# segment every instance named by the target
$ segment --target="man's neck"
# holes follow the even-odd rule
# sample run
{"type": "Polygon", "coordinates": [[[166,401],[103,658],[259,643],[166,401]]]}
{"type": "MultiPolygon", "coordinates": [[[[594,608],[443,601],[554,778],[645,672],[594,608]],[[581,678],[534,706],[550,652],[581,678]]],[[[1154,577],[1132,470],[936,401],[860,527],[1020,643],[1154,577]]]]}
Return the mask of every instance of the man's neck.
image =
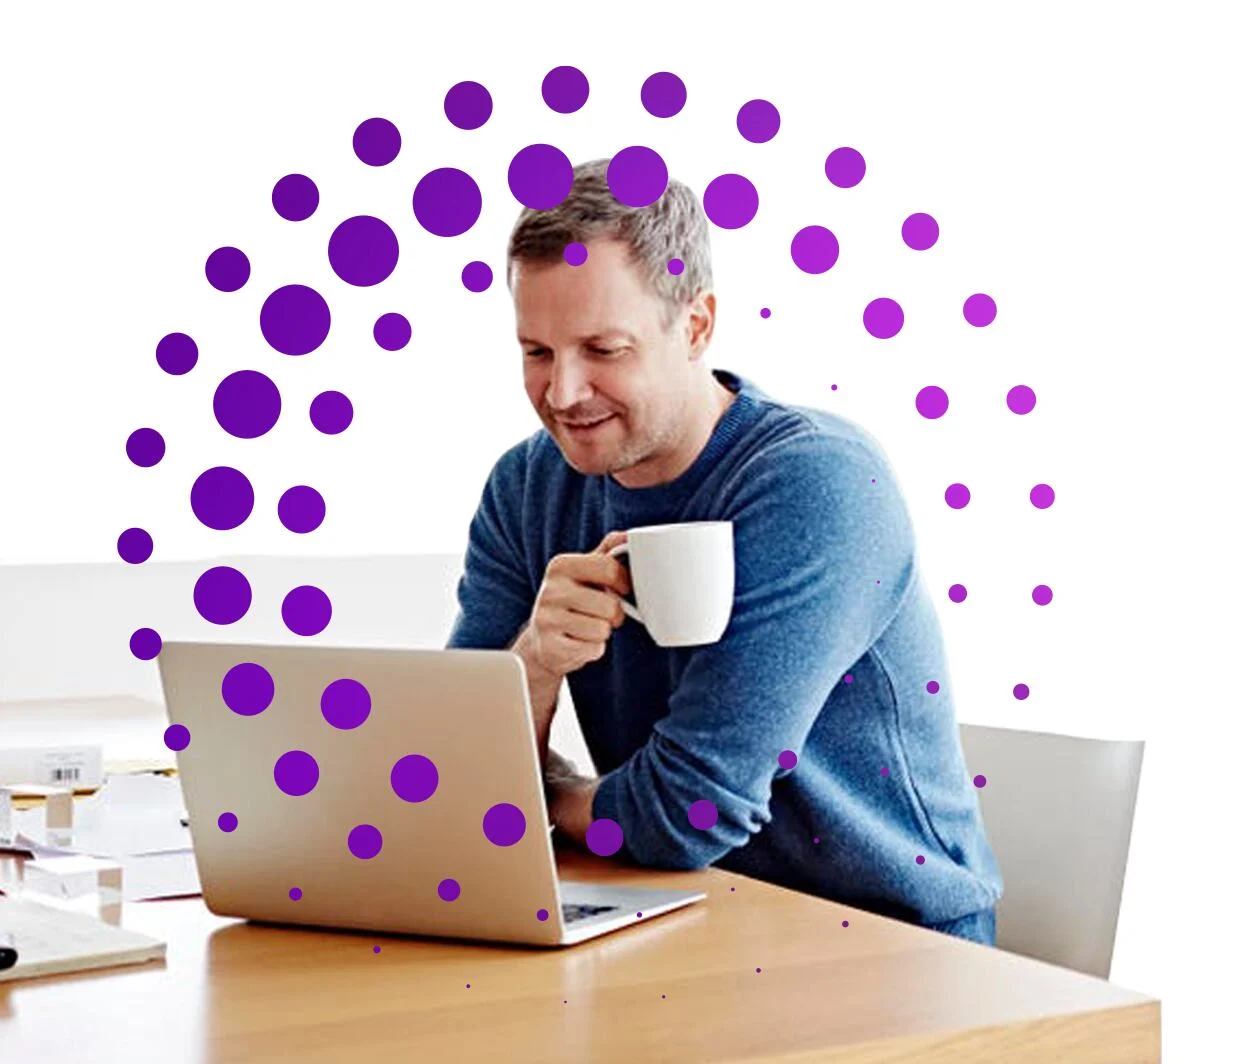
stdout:
{"type": "Polygon", "coordinates": [[[643,470],[638,467],[624,471],[631,475],[626,479],[614,472],[613,477],[622,487],[633,489],[652,487],[672,481],[683,474],[701,455],[721,418],[736,398],[736,393],[727,387],[710,371],[706,370],[706,387],[699,401],[702,405],[703,417],[697,420],[695,431],[680,441],[667,466],[656,469],[643,470]]]}

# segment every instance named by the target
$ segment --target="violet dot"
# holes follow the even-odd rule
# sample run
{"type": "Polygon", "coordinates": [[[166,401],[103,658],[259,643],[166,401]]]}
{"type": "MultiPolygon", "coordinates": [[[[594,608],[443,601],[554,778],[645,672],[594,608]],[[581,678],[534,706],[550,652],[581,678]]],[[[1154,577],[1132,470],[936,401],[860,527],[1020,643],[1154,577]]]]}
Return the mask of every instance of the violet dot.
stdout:
{"type": "Polygon", "coordinates": [[[192,338],[183,333],[169,333],[161,339],[156,348],[156,358],[161,369],[172,375],[183,375],[190,371],[195,365],[198,359],[198,348],[192,338]]]}
{"type": "Polygon", "coordinates": [[[585,105],[589,97],[589,81],[580,69],[572,66],[558,66],[549,71],[543,80],[541,87],[542,96],[547,106],[558,113],[567,114],[575,112],[585,105]]]}
{"type": "Polygon", "coordinates": [[[762,970],[760,967],[755,968],[756,973],[760,974],[762,970]]]}
{"type": "Polygon", "coordinates": [[[889,770],[887,766],[881,767],[880,772],[881,777],[887,778],[889,775],[889,770]]]}
{"type": "Polygon", "coordinates": [[[215,566],[200,574],[194,586],[194,605],[200,615],[209,622],[222,625],[231,624],[241,619],[249,609],[252,598],[252,590],[244,574],[231,566],[215,566]]]}
{"type": "Polygon", "coordinates": [[[173,751],[181,751],[187,748],[190,741],[190,734],[188,728],[182,724],[172,724],[164,730],[164,744],[173,751]]]}
{"type": "Polygon", "coordinates": [[[301,899],[303,895],[301,888],[297,887],[291,887],[288,893],[289,898],[294,901],[297,901],[301,899]]]}
{"type": "Polygon", "coordinates": [[[592,821],[585,835],[585,840],[589,850],[599,856],[608,857],[613,855],[620,850],[624,842],[624,834],[619,824],[610,818],[600,818],[592,821]]]}
{"type": "Polygon", "coordinates": [[[444,113],[451,124],[462,130],[473,130],[481,127],[489,120],[493,109],[493,102],[491,94],[485,86],[475,81],[467,80],[455,84],[446,93],[443,105],[444,113]]]}
{"type": "Polygon", "coordinates": [[[232,832],[238,827],[238,818],[233,812],[223,812],[218,817],[217,824],[221,831],[228,833],[232,832]]]}
{"type": "Polygon", "coordinates": [[[450,902],[457,900],[461,892],[461,887],[458,881],[452,878],[445,878],[438,885],[437,891],[438,895],[443,901],[450,902]]]}
{"type": "Polygon", "coordinates": [[[1019,683],[1014,687],[1012,692],[1015,698],[1021,700],[1028,699],[1030,692],[1029,686],[1023,683],[1019,683]]]}
{"type": "Polygon", "coordinates": [[[699,830],[708,830],[715,826],[718,818],[718,812],[716,806],[712,801],[705,799],[700,799],[693,802],[688,809],[688,819],[692,826],[699,830]]]}
{"type": "Polygon", "coordinates": [[[768,319],[771,315],[770,308],[761,308],[760,314],[763,319],[768,319]]]}
{"type": "Polygon", "coordinates": [[[834,384],[831,385],[831,390],[835,391],[838,389],[838,385],[834,384]]]}
{"type": "Polygon", "coordinates": [[[153,428],[140,428],[131,433],[126,442],[126,452],[128,457],[135,465],[148,468],[156,465],[165,454],[165,439],[153,428]]]}
{"type": "Polygon", "coordinates": [[[310,793],[318,783],[319,775],[319,767],[314,757],[306,751],[296,749],[285,752],[274,762],[273,777],[278,788],[287,795],[298,797],[310,793]]]}
{"type": "Polygon", "coordinates": [[[233,247],[220,247],[211,253],[205,264],[205,274],[212,287],[223,292],[235,292],[245,285],[250,275],[250,264],[248,258],[240,249],[233,247]]]}
{"type": "Polygon", "coordinates": [[[803,228],[797,232],[791,243],[791,257],[796,266],[804,272],[815,275],[827,272],[834,266],[838,258],[839,248],[838,241],[834,234],[824,226],[814,225],[803,228]]]}
{"type": "Polygon", "coordinates": [[[471,984],[470,983],[466,983],[466,988],[470,988],[471,984]]]}
{"type": "Polygon", "coordinates": [[[375,826],[366,823],[357,825],[349,832],[347,839],[348,848],[353,855],[361,860],[366,860],[374,858],[381,852],[383,841],[381,833],[375,826]]]}
{"type": "Polygon", "coordinates": [[[939,682],[934,680],[929,680],[925,686],[928,693],[935,694],[939,692],[940,688],[939,682]]]}
{"type": "Polygon", "coordinates": [[[1030,493],[1030,500],[1034,506],[1040,509],[1045,509],[1051,506],[1055,499],[1055,494],[1051,486],[1044,484],[1037,484],[1032,489],[1030,493]]]}
{"type": "Polygon", "coordinates": [[[322,495],[312,487],[304,485],[297,485],[286,490],[279,499],[277,510],[280,521],[285,528],[294,533],[305,534],[314,530],[322,524],[326,513],[326,506],[322,495]]]}
{"type": "Polygon", "coordinates": [[[963,602],[967,597],[968,593],[967,589],[964,585],[956,583],[950,586],[948,594],[951,601],[958,603],[963,602]]]}
{"type": "Polygon", "coordinates": [[[849,925],[849,921],[843,919],[842,923],[842,927],[848,927],[849,925]]]}
{"type": "Polygon", "coordinates": [[[987,778],[982,774],[977,774],[973,779],[973,783],[976,788],[982,788],[986,786],[987,778]]]}
{"type": "Polygon", "coordinates": [[[132,633],[129,642],[129,646],[133,656],[140,660],[151,660],[159,655],[162,645],[162,641],[158,632],[151,628],[146,627],[138,629],[132,633]]]}
{"type": "Polygon", "coordinates": [[[353,418],[353,406],[349,398],[339,391],[330,390],[321,393],[312,400],[309,410],[310,419],[314,427],[320,432],[328,435],[339,434],[349,427],[353,418]]]}
{"type": "Polygon", "coordinates": [[[476,260],[466,264],[461,273],[462,283],[467,290],[476,293],[484,292],[490,287],[493,279],[493,272],[490,266],[482,261],[476,260]]]}
{"type": "Polygon", "coordinates": [[[947,411],[949,403],[948,396],[944,389],[934,385],[924,387],[917,392],[915,403],[917,411],[926,419],[938,419],[947,411]]]}
{"type": "Polygon", "coordinates": [[[1009,390],[1006,399],[1008,407],[1012,412],[1020,415],[1027,414],[1036,406],[1036,397],[1033,389],[1025,385],[1017,385],[1009,390]]]}
{"type": "Polygon", "coordinates": [[[535,143],[518,151],[508,166],[508,186],[515,198],[525,207],[536,210],[546,210],[556,207],[566,199],[572,187],[573,179],[573,167],[567,156],[558,148],[549,144],[535,143]]]}
{"type": "Polygon", "coordinates": [[[381,949],[380,945],[373,945],[373,952],[377,954],[381,953],[381,949]]]}
{"type": "Polygon", "coordinates": [[[399,242],[391,227],[381,219],[368,215],[359,215],[347,219],[337,226],[328,242],[328,256],[331,267],[340,279],[357,287],[368,287],[381,283],[393,273],[399,258],[399,242]]]}
{"type": "Polygon", "coordinates": [[[636,913],[636,917],[641,918],[642,916],[642,912],[640,911],[636,913]]]}
{"type": "Polygon", "coordinates": [[[916,863],[921,865],[925,863],[925,857],[919,854],[916,858],[916,863]]]}
{"type": "Polygon", "coordinates": [[[409,754],[397,759],[391,771],[390,781],[392,789],[399,798],[410,803],[417,803],[425,801],[435,793],[439,782],[438,770],[430,759],[420,754],[409,754]]]}
{"type": "Polygon", "coordinates": [[[712,223],[724,229],[739,229],[751,222],[758,210],[759,200],[756,188],[748,178],[736,173],[727,173],[713,179],[706,188],[703,197],[704,211],[712,223]]]}
{"type": "Polygon", "coordinates": [[[585,263],[588,257],[588,251],[585,245],[579,242],[571,242],[564,248],[564,260],[571,266],[579,266],[585,263]]]}
{"type": "Polygon", "coordinates": [[[972,326],[981,327],[989,325],[996,317],[996,303],[988,294],[978,293],[969,297],[964,304],[964,317],[972,326]]]}
{"type": "Polygon", "coordinates": [[[685,85],[677,75],[669,72],[657,72],[648,77],[642,85],[640,96],[643,107],[651,114],[660,118],[668,118],[677,115],[685,104],[687,96],[685,85]]]}
{"type": "Polygon", "coordinates": [[[391,351],[399,350],[406,346],[412,336],[412,330],[409,322],[406,317],[399,313],[386,313],[378,318],[373,327],[373,338],[381,348],[391,351]]]}
{"type": "Polygon", "coordinates": [[[902,238],[908,247],[915,250],[926,250],[930,248],[937,242],[939,235],[938,223],[931,215],[924,213],[915,213],[906,218],[903,223],[901,232],[902,238]]]}
{"type": "Polygon", "coordinates": [[[372,701],[370,693],[362,683],[351,678],[340,678],[329,683],[322,692],[320,702],[321,713],[328,724],[340,730],[352,730],[362,725],[370,715],[372,701]]]}
{"type": "Polygon", "coordinates": [[[818,845],[820,841],[819,837],[815,836],[814,838],[813,836],[812,842],[814,845],[818,845]]]}
{"type": "Polygon", "coordinates": [[[283,218],[290,221],[300,221],[309,218],[317,208],[319,200],[318,189],[314,181],[305,175],[296,173],[287,175],[276,182],[272,192],[272,202],[274,210],[283,218]]]}
{"type": "Polygon", "coordinates": [[[310,585],[303,585],[294,588],[287,593],[282,603],[282,618],[287,628],[295,634],[303,636],[313,636],[323,631],[330,622],[332,611],[331,601],[320,588],[310,585]]]}
{"type": "Polygon", "coordinates": [[[776,107],[771,103],[763,99],[755,99],[747,102],[739,109],[736,121],[737,129],[744,138],[753,143],[765,143],[772,139],[780,129],[780,116],[776,107]]]}
{"type": "Polygon", "coordinates": [[[221,696],[225,705],[240,716],[255,716],[266,710],[274,700],[275,688],[274,678],[264,666],[255,662],[242,662],[233,666],[225,673],[220,686],[221,696]]]}
{"type": "Polygon", "coordinates": [[[673,258],[668,261],[667,268],[669,273],[675,276],[681,275],[684,271],[685,265],[681,259],[677,258],[673,258]]]}
{"type": "Polygon", "coordinates": [[[471,229],[478,219],[482,205],[482,195],[474,179],[464,171],[454,168],[439,168],[425,175],[416,186],[413,195],[413,212],[422,228],[435,236],[450,237],[461,235],[471,229]]]}
{"type": "Polygon", "coordinates": [[[843,188],[855,187],[865,175],[866,167],[864,158],[856,149],[849,147],[840,147],[829,153],[825,163],[825,172],[828,179],[833,185],[843,188]]]}
{"type": "Polygon", "coordinates": [[[955,483],[946,488],[944,499],[951,508],[958,509],[966,507],[970,501],[970,492],[966,485],[959,483],[955,483]]]}
{"type": "Polygon", "coordinates": [[[117,539],[117,550],[121,558],[130,564],[139,564],[144,562],[152,555],[153,547],[153,540],[149,533],[143,529],[133,527],[123,531],[117,539]]]}
{"type": "Polygon", "coordinates": [[[503,847],[515,845],[524,835],[526,828],[526,818],[521,809],[510,803],[500,803],[489,808],[483,817],[482,830],[486,838],[495,845],[503,847]]]}
{"type": "Polygon", "coordinates": [[[847,674],[843,677],[843,681],[847,684],[851,684],[854,682],[854,678],[851,674],[847,674]]]}
{"type": "Polygon", "coordinates": [[[606,176],[610,193],[622,204],[632,207],[643,207],[655,203],[667,189],[669,178],[667,166],[661,156],[649,147],[637,145],[623,148],[614,155],[607,166],[606,176]]]}
{"type": "Polygon", "coordinates": [[[352,139],[352,144],[355,155],[363,162],[372,166],[382,166],[391,162],[398,156],[401,146],[401,135],[396,126],[389,120],[379,117],[374,117],[361,122],[355,130],[352,139]]]}
{"type": "Polygon", "coordinates": [[[1042,584],[1037,586],[1033,589],[1032,596],[1034,602],[1038,605],[1046,605],[1052,600],[1053,596],[1052,589],[1046,585],[1042,584]]]}
{"type": "Polygon", "coordinates": [[[216,420],[223,430],[240,439],[252,439],[263,435],[275,426],[282,409],[281,394],[276,384],[266,375],[254,370],[241,370],[229,374],[217,386],[213,399],[213,411],[216,420]]]}
{"type": "Polygon", "coordinates": [[[190,493],[190,502],[193,513],[202,525],[217,530],[229,530],[239,527],[251,514],[254,503],[254,492],[248,478],[236,468],[219,466],[204,471],[195,480],[190,493]]]}
{"type": "Polygon", "coordinates": [[[788,770],[794,769],[798,762],[798,757],[794,751],[788,749],[781,752],[778,756],[778,762],[781,768],[788,770]]]}
{"type": "Polygon", "coordinates": [[[904,313],[899,304],[891,298],[881,297],[870,302],[863,311],[863,323],[869,334],[877,339],[887,339],[898,334],[904,323],[904,313]]]}
{"type": "Polygon", "coordinates": [[[544,922],[549,918],[549,914],[548,910],[544,908],[540,908],[536,914],[538,922],[544,922]]]}
{"type": "Polygon", "coordinates": [[[260,314],[260,328],[267,343],[274,349],[286,355],[296,356],[308,354],[318,348],[327,338],[331,324],[331,314],[327,303],[317,291],[305,285],[293,284],[276,289],[264,301],[260,314]]]}

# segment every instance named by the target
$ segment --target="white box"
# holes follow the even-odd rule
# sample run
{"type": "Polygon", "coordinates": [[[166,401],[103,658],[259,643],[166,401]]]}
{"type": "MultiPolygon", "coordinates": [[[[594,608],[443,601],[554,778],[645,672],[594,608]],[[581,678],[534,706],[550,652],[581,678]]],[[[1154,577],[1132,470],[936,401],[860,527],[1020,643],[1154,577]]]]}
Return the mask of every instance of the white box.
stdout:
{"type": "Polygon", "coordinates": [[[0,786],[21,783],[34,783],[72,789],[95,789],[103,783],[102,750],[101,745],[62,745],[18,748],[0,748],[0,786]]]}

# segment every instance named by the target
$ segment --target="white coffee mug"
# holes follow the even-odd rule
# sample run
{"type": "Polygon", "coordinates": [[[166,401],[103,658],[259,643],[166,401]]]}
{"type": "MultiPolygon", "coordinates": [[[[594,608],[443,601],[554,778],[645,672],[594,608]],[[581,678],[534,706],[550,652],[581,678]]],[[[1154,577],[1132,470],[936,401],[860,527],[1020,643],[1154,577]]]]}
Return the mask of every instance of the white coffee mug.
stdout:
{"type": "Polygon", "coordinates": [[[733,523],[729,521],[705,521],[640,527],[628,530],[627,541],[611,550],[611,557],[629,554],[634,595],[637,605],[622,599],[626,614],[643,624],[656,644],[663,647],[699,646],[718,642],[726,629],[732,608],[735,581],[733,523]]]}

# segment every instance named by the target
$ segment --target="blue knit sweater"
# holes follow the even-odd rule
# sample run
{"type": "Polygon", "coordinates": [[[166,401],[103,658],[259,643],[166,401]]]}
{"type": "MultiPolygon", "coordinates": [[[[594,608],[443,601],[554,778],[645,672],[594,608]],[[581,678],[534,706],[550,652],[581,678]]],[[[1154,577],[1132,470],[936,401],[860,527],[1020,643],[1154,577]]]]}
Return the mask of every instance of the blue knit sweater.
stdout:
{"type": "Polygon", "coordinates": [[[730,624],[719,643],[696,648],[660,649],[632,619],[614,631],[604,656],[568,676],[577,717],[601,781],[594,798],[593,816],[616,820],[624,834],[624,854],[643,865],[692,869],[710,864],[917,923],[943,923],[994,906],[1002,881],[980,821],[976,794],[964,766],[939,622],[919,570],[910,515],[881,446],[860,427],[834,414],[777,403],[735,374],[719,370],[714,375],[736,394],[693,466],[671,482],[638,490],[574,471],[544,430],[504,453],[490,475],[471,527],[451,647],[504,648],[529,619],[547,562],[558,553],[592,551],[609,531],[667,522],[733,520],[737,582],[730,624]],[[703,831],[691,825],[687,810],[702,797],[717,805],[718,823],[703,831]],[[781,768],[779,754],[789,749],[798,757],[792,769],[781,768]]]}

